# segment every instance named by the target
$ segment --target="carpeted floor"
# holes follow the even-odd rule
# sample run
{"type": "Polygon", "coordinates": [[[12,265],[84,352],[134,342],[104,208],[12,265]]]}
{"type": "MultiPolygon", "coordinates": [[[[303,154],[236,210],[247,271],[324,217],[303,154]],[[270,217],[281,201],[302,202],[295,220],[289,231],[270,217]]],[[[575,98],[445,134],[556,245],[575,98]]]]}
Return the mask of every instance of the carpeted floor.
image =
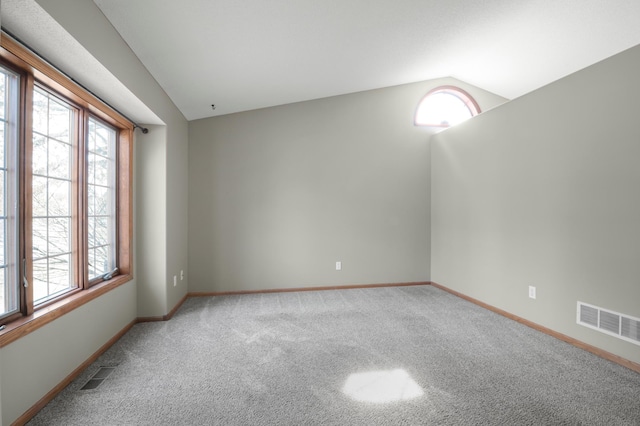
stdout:
{"type": "Polygon", "coordinates": [[[194,298],[188,299],[169,322],[138,324],[37,415],[29,425],[640,425],[640,375],[430,286],[402,287],[194,298]],[[116,367],[97,389],[80,390],[101,367],[116,367]]]}

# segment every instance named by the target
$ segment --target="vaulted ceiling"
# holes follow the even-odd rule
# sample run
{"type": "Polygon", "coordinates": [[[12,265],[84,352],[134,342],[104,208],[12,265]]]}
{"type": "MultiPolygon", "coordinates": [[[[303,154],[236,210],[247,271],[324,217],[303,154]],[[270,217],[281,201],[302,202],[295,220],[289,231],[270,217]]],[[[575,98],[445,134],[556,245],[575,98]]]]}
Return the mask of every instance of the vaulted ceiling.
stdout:
{"type": "Polygon", "coordinates": [[[507,98],[515,98],[640,43],[640,1],[636,0],[481,0],[186,0],[174,1],[142,0],[93,0],[188,120],[450,76],[507,98]]]}
{"type": "Polygon", "coordinates": [[[640,43],[640,0],[620,0],[613,2],[602,0],[392,0],[182,0],[178,1],[136,0],[94,0],[107,17],[188,119],[193,119],[442,77],[451,76],[507,98],[515,98],[621,51],[640,43]]]}

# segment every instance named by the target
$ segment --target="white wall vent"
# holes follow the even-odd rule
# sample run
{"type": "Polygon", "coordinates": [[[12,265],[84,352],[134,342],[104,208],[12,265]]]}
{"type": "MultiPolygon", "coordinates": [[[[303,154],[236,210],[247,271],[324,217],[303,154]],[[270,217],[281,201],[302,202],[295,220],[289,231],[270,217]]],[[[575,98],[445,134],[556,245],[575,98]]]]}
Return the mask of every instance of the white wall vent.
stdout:
{"type": "Polygon", "coordinates": [[[640,319],[581,302],[577,303],[577,323],[582,325],[619,338],[636,344],[640,345],[640,319]]]}

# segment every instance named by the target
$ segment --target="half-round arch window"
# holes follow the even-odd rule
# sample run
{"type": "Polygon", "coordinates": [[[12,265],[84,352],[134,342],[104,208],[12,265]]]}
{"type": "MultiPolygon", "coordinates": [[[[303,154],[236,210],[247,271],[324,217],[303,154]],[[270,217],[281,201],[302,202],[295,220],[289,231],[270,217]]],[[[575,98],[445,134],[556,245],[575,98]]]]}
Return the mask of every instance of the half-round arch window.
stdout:
{"type": "Polygon", "coordinates": [[[415,124],[421,126],[425,126],[445,128],[452,126],[468,119],[480,113],[480,109],[477,103],[468,93],[461,89],[451,86],[442,86],[434,89],[427,93],[418,106],[415,117],[415,124]]]}

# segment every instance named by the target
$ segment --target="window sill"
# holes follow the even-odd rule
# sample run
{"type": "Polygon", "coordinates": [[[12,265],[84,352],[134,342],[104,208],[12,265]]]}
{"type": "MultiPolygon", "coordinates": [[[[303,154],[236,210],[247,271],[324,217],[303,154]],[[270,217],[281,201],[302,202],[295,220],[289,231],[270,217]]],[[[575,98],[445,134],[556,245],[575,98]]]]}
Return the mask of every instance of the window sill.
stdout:
{"type": "Polygon", "coordinates": [[[128,274],[119,275],[108,281],[93,286],[87,290],[83,290],[64,298],[38,310],[31,315],[14,320],[6,324],[6,328],[0,331],[0,348],[5,346],[27,335],[45,325],[106,293],[132,280],[132,275],[128,274]]]}

